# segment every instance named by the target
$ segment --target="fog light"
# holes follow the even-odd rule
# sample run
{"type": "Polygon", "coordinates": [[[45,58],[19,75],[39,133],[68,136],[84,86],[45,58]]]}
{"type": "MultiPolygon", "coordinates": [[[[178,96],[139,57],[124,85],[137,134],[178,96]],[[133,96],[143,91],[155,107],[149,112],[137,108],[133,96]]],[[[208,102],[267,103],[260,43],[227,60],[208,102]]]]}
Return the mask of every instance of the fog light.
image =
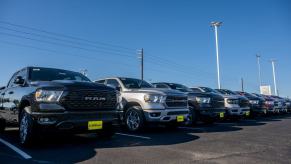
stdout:
{"type": "Polygon", "coordinates": [[[156,112],[154,113],[150,113],[150,116],[153,117],[158,117],[162,114],[160,112],[156,112]]]}
{"type": "Polygon", "coordinates": [[[45,118],[39,118],[38,123],[41,124],[52,124],[56,123],[56,120],[53,118],[49,118],[43,117],[45,118]]]}

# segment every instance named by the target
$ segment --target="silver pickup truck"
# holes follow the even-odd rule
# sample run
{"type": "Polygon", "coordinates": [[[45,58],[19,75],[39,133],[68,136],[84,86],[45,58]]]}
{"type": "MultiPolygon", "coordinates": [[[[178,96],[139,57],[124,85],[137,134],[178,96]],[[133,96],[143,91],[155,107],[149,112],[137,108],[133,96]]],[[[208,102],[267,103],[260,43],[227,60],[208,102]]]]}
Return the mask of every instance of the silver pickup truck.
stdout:
{"type": "Polygon", "coordinates": [[[137,131],[143,128],[147,123],[160,124],[164,124],[168,126],[175,126],[189,121],[189,115],[188,100],[187,95],[181,92],[173,90],[163,89],[154,88],[151,84],[145,81],[139,79],[119,77],[114,77],[112,78],[107,78],[95,81],[95,82],[100,83],[113,87],[120,92],[121,97],[124,116],[121,119],[126,126],[129,131],[137,131]]]}

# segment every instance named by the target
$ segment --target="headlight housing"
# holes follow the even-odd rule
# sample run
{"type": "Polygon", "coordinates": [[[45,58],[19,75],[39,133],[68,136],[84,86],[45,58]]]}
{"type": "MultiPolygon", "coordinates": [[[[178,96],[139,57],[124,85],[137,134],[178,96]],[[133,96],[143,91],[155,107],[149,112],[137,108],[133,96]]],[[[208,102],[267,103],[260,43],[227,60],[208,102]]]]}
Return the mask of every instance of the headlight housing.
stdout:
{"type": "Polygon", "coordinates": [[[209,104],[211,99],[212,98],[206,97],[196,97],[196,101],[200,104],[209,104]]]}
{"type": "Polygon", "coordinates": [[[250,104],[259,104],[259,101],[257,100],[250,100],[250,102],[249,100],[250,104]]]}
{"type": "Polygon", "coordinates": [[[237,99],[227,99],[227,103],[230,104],[239,104],[239,100],[237,99]]]}
{"type": "Polygon", "coordinates": [[[270,105],[274,105],[274,101],[266,101],[265,104],[270,105]]]}
{"type": "Polygon", "coordinates": [[[144,95],[144,101],[150,103],[164,103],[166,98],[166,96],[160,95],[144,95]]]}
{"type": "Polygon", "coordinates": [[[63,93],[63,91],[59,90],[47,90],[41,89],[36,91],[35,96],[36,101],[41,102],[58,102],[61,97],[63,93]]]}

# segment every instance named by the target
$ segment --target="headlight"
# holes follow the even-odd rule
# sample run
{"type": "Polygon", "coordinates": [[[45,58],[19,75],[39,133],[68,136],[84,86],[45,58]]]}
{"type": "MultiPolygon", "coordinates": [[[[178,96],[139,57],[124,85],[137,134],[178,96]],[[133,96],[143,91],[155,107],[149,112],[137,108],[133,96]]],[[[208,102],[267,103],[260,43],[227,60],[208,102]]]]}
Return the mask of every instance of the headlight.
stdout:
{"type": "Polygon", "coordinates": [[[259,101],[257,100],[250,100],[250,102],[249,100],[250,104],[259,104],[259,101]]]}
{"type": "Polygon", "coordinates": [[[188,101],[195,101],[196,100],[196,96],[188,96],[188,101]]]}
{"type": "Polygon", "coordinates": [[[270,105],[274,105],[274,102],[272,101],[266,101],[265,104],[270,105]]]}
{"type": "Polygon", "coordinates": [[[46,90],[39,89],[41,90],[37,90],[35,94],[35,97],[36,101],[41,102],[58,102],[63,92],[63,91],[46,90]]]}
{"type": "Polygon", "coordinates": [[[145,102],[154,103],[163,103],[165,101],[166,97],[162,95],[144,95],[144,98],[145,102]]]}
{"type": "Polygon", "coordinates": [[[227,99],[227,103],[230,104],[239,104],[239,100],[237,99],[227,99]]]}
{"type": "Polygon", "coordinates": [[[210,102],[210,98],[208,97],[196,97],[196,101],[200,104],[209,104],[210,102]]]}

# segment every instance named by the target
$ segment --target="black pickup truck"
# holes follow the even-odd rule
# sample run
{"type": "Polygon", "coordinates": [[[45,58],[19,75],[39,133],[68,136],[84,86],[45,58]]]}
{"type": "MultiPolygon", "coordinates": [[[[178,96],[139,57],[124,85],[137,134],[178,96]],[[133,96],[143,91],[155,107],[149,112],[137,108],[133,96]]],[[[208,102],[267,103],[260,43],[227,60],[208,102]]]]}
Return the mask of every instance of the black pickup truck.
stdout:
{"type": "Polygon", "coordinates": [[[153,85],[157,88],[166,88],[180,91],[186,93],[188,96],[188,102],[191,114],[191,118],[192,124],[196,124],[197,120],[207,123],[212,123],[216,120],[218,120],[223,119],[225,115],[224,98],[218,94],[212,93],[203,93],[201,90],[197,91],[193,89],[191,89],[183,85],[174,83],[158,82],[160,83],[153,83],[153,85]]]}
{"type": "Polygon", "coordinates": [[[53,133],[53,132],[78,133],[96,133],[101,137],[110,138],[114,133],[115,126],[118,126],[118,119],[119,115],[118,104],[118,96],[115,90],[104,85],[91,82],[88,78],[80,73],[64,70],[51,68],[33,67],[26,67],[15,73],[10,80],[6,87],[0,87],[0,131],[4,131],[7,124],[19,126],[19,136],[21,145],[28,145],[33,143],[35,137],[46,132],[53,133]]]}

